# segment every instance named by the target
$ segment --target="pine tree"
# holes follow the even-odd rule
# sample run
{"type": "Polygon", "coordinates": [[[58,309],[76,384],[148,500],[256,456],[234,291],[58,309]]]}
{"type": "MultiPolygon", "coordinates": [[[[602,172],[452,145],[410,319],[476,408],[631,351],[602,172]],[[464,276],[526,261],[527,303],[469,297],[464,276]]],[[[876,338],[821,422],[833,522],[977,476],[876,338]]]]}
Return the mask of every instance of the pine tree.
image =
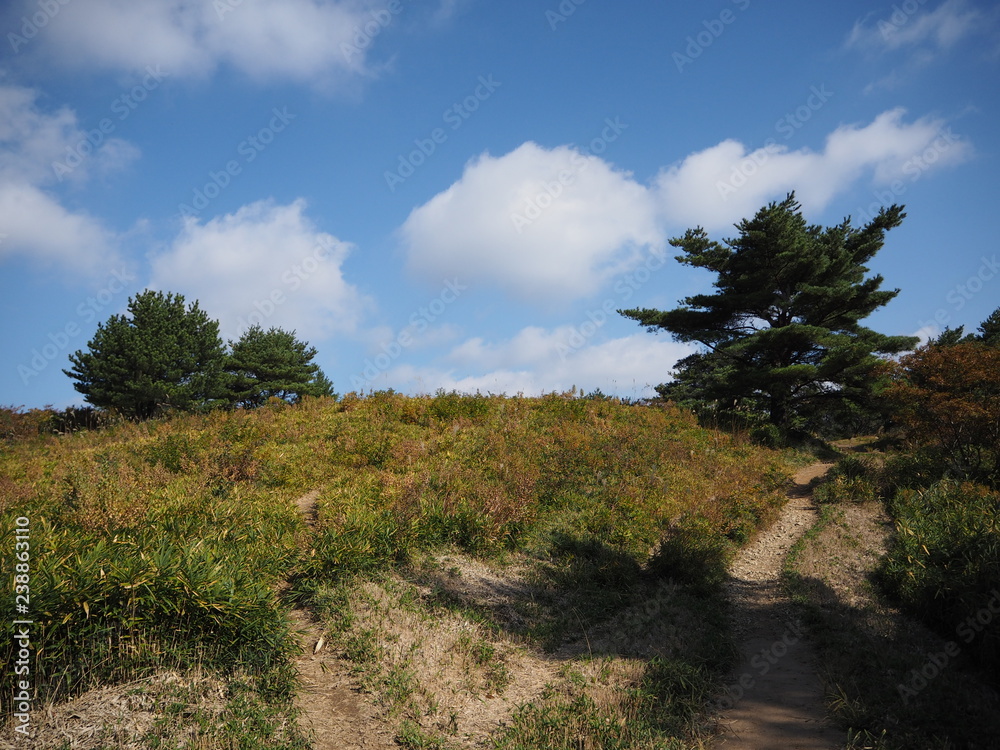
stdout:
{"type": "Polygon", "coordinates": [[[94,406],[115,410],[129,418],[144,420],[170,410],[196,410],[218,405],[223,394],[222,368],[225,353],[218,332],[218,324],[199,308],[197,301],[185,308],[183,296],[146,290],[128,301],[128,315],[114,315],[98,328],[86,351],[79,350],[69,357],[73,369],[63,371],[77,381],[73,386],[94,406]]]}
{"type": "Polygon", "coordinates": [[[658,387],[660,395],[714,414],[765,419],[785,431],[805,426],[808,420],[845,402],[861,402],[869,392],[871,371],[879,361],[874,353],[895,353],[912,348],[918,341],[913,337],[885,336],[860,325],[860,321],[895,297],[899,290],[883,291],[881,275],[867,277],[866,263],[883,247],[885,231],[899,225],[905,216],[901,206],[891,205],[860,230],[850,226],[850,218],[836,226],[824,228],[806,223],[793,193],[782,202],[770,204],[737,225],[738,238],[712,242],[701,227],[692,229],[670,243],[684,252],[677,261],[716,273],[715,292],[685,298],[675,310],[635,309],[618,311],[652,331],[667,330],[679,341],[700,343],[702,350],[678,362],[675,381],[658,387]]]}
{"type": "Polygon", "coordinates": [[[996,308],[978,328],[979,334],[978,339],[988,346],[996,347],[1000,347],[1000,308],[996,308]]]}
{"type": "Polygon", "coordinates": [[[231,350],[226,366],[229,379],[230,398],[232,403],[247,408],[256,408],[266,403],[269,398],[275,397],[294,403],[304,396],[333,396],[333,384],[312,361],[317,353],[316,349],[296,339],[295,333],[272,327],[266,332],[259,326],[253,326],[243,333],[238,341],[230,342],[231,350]]]}

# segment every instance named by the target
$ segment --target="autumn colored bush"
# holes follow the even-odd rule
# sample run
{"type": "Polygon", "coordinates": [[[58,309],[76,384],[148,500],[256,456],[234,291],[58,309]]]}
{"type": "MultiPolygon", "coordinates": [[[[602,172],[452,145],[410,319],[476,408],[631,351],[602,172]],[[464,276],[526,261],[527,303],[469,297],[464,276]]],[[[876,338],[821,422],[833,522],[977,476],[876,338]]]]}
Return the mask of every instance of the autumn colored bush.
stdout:
{"type": "Polygon", "coordinates": [[[932,345],[923,347],[886,366],[885,371],[889,381],[884,395],[904,439],[910,447],[923,453],[928,461],[939,463],[946,472],[958,478],[970,478],[998,487],[998,447],[1000,443],[1000,349],[974,340],[949,346],[932,345]]]}
{"type": "Polygon", "coordinates": [[[10,406],[8,407],[0,407],[0,439],[7,442],[13,442],[38,435],[41,427],[48,417],[48,413],[44,410],[35,409],[25,410],[21,407],[10,406]]]}

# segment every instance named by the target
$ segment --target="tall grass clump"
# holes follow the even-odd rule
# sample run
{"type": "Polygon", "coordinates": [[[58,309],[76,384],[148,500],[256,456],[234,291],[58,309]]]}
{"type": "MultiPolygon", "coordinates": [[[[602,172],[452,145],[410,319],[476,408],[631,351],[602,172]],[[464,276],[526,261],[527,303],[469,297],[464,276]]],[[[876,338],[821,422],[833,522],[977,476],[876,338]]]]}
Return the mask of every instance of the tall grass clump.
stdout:
{"type": "MultiPolygon", "coordinates": [[[[43,521],[33,524],[34,551],[31,579],[31,615],[36,624],[32,634],[36,674],[44,675],[43,691],[48,699],[104,684],[142,676],[156,669],[208,665],[227,671],[241,668],[273,679],[280,674],[291,647],[285,622],[274,606],[274,593],[249,559],[237,559],[202,540],[191,542],[172,541],[153,531],[107,538],[78,534],[43,521]]],[[[4,615],[16,620],[9,604],[4,615]]]]}
{"type": "MultiPolygon", "coordinates": [[[[240,669],[256,678],[262,694],[288,698],[293,684],[288,658],[294,646],[275,593],[275,585],[296,562],[301,521],[285,499],[271,495],[262,480],[256,456],[265,441],[255,427],[256,416],[221,413],[26,440],[0,453],[1,484],[16,491],[0,494],[0,545],[13,550],[14,518],[26,517],[31,531],[30,609],[34,667],[38,700],[57,700],[99,685],[133,680],[160,670],[207,666],[229,673],[240,669]]],[[[15,620],[14,601],[3,599],[2,616],[15,620]]],[[[3,645],[3,659],[10,657],[9,644],[3,645]]]]}
{"type": "Polygon", "coordinates": [[[903,490],[888,505],[896,527],[896,533],[880,572],[882,582],[909,610],[978,656],[978,661],[991,667],[995,676],[1000,668],[1000,636],[995,627],[984,627],[981,616],[986,611],[993,620],[1000,616],[1000,494],[975,484],[944,480],[925,490],[903,490]]]}

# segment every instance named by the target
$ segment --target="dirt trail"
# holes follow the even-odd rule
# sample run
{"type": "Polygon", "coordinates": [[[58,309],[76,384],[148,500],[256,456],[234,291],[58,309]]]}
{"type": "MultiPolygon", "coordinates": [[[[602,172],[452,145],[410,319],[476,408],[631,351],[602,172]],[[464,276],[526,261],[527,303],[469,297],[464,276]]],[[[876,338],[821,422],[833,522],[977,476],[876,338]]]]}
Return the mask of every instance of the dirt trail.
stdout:
{"type": "MultiPolygon", "coordinates": [[[[299,636],[302,652],[294,661],[301,685],[295,704],[300,712],[300,727],[312,738],[314,750],[379,750],[398,747],[393,733],[378,717],[378,710],[357,691],[349,674],[341,660],[326,647],[323,628],[306,609],[297,608],[290,611],[290,619],[299,636]]],[[[310,528],[315,523],[318,492],[314,491],[304,495],[297,500],[297,506],[310,528]]]]}
{"type": "Polygon", "coordinates": [[[810,483],[825,474],[831,465],[818,463],[801,470],[794,477],[795,485],[778,521],[738,555],[732,566],[726,590],[731,602],[736,633],[742,643],[740,663],[728,679],[726,695],[720,700],[722,733],[714,746],[727,750],[838,750],[846,743],[843,734],[827,723],[821,683],[815,671],[812,649],[804,638],[781,585],[782,566],[791,547],[818,519],[818,511],[812,499],[810,483]]]}

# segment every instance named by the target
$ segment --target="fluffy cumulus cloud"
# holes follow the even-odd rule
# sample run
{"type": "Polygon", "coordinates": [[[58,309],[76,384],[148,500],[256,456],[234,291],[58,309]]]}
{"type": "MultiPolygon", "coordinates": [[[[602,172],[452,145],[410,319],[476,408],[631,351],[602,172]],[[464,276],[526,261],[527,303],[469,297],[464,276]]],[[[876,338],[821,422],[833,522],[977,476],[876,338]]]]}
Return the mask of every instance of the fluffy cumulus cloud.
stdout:
{"type": "Polygon", "coordinates": [[[982,15],[976,8],[970,8],[966,0],[947,0],[933,9],[928,9],[926,0],[905,0],[892,6],[892,11],[872,22],[871,18],[856,23],[847,40],[847,47],[875,50],[919,47],[929,51],[945,50],[952,47],[962,38],[975,31],[984,20],[982,15]]]}
{"type": "Polygon", "coordinates": [[[101,133],[95,135],[80,130],[75,113],[67,107],[51,113],[37,107],[38,92],[29,88],[0,84],[0,216],[4,217],[0,231],[0,258],[20,256],[40,266],[56,266],[73,273],[106,274],[111,266],[117,263],[117,236],[97,219],[85,213],[71,211],[62,205],[58,193],[61,186],[80,185],[95,173],[103,174],[126,165],[138,156],[138,150],[126,142],[101,133]]]}
{"type": "MultiPolygon", "coordinates": [[[[367,72],[365,60],[374,41],[406,7],[398,2],[390,4],[393,9],[353,0],[126,0],[89,0],[85,2],[55,3],[56,9],[37,40],[24,43],[68,65],[132,71],[160,65],[170,76],[206,75],[223,63],[254,78],[304,80],[327,85],[343,76],[367,72]]],[[[39,4],[25,0],[21,5],[29,20],[39,4]]]]}
{"type": "Polygon", "coordinates": [[[540,302],[566,300],[594,293],[606,280],[638,264],[647,247],[661,247],[663,240],[657,222],[655,202],[647,189],[602,159],[565,146],[550,149],[528,142],[500,158],[485,154],[468,163],[460,180],[412,212],[401,229],[410,268],[433,281],[457,275],[465,284],[494,283],[517,296],[540,302]]]}
{"type": "MultiPolygon", "coordinates": [[[[661,170],[647,186],[600,158],[566,146],[548,149],[530,142],[501,157],[484,154],[467,165],[461,179],[412,212],[400,230],[410,268],[433,280],[456,275],[463,283],[495,285],[516,296],[537,303],[586,298],[614,278],[629,272],[662,248],[667,235],[699,224],[710,231],[726,230],[741,219],[752,216],[761,206],[794,190],[807,211],[822,211],[835,197],[866,177],[876,186],[904,185],[931,170],[967,159],[971,149],[943,120],[924,117],[907,123],[904,109],[883,112],[867,125],[841,125],[828,136],[822,150],[790,149],[778,140],[783,130],[755,151],[736,140],[724,140],[661,170]]],[[[818,90],[805,108],[814,112],[831,93],[818,90]]],[[[795,124],[785,123],[793,134],[795,124]]]]}
{"type": "Polygon", "coordinates": [[[869,173],[875,185],[886,185],[898,180],[905,182],[917,179],[929,170],[964,160],[970,152],[968,143],[952,132],[944,121],[924,117],[911,123],[904,122],[905,110],[895,109],[880,114],[868,126],[843,125],[829,135],[822,152],[804,148],[793,151],[773,139],[764,146],[752,151],[737,141],[729,140],[690,155],[679,163],[661,171],[656,180],[656,187],[664,214],[672,225],[693,226],[699,224],[710,230],[723,229],[752,214],[764,204],[794,189],[806,210],[821,211],[837,195],[869,173]]]}
{"type": "Polygon", "coordinates": [[[254,202],[235,212],[203,222],[188,217],[180,234],[167,250],[153,258],[151,288],[182,293],[190,300],[199,299],[202,308],[219,321],[223,338],[236,338],[247,328],[256,324],[266,329],[273,326],[295,331],[305,339],[319,339],[335,333],[354,331],[370,302],[343,278],[342,265],[353,246],[317,229],[304,214],[305,202],[301,200],[282,206],[269,201],[254,202]]]}
{"type": "Polygon", "coordinates": [[[469,339],[454,347],[446,359],[448,369],[402,365],[384,373],[385,382],[403,384],[407,390],[425,392],[441,388],[463,392],[502,393],[532,395],[568,391],[573,387],[588,392],[598,388],[606,393],[638,397],[652,396],[654,386],[669,379],[671,370],[678,360],[693,351],[689,346],[644,333],[594,342],[588,338],[586,325],[551,328],[525,327],[511,339],[498,342],[488,342],[480,338],[469,339]]]}

